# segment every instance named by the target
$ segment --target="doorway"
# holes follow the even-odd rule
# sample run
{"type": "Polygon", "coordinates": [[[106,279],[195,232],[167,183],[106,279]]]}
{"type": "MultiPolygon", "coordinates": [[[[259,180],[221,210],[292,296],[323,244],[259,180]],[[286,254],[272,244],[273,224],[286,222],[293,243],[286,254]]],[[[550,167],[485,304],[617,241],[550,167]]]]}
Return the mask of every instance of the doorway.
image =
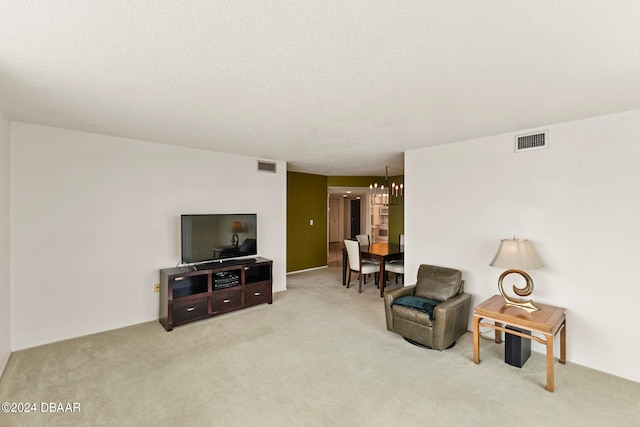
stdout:
{"type": "Polygon", "coordinates": [[[328,265],[333,267],[342,265],[342,251],[344,246],[343,239],[354,238],[359,234],[368,234],[371,226],[371,222],[369,200],[369,187],[328,187],[327,243],[328,265]]]}
{"type": "Polygon", "coordinates": [[[361,234],[361,223],[360,219],[361,215],[360,206],[360,199],[351,200],[350,219],[350,236],[352,239],[356,238],[356,235],[361,234]]]}

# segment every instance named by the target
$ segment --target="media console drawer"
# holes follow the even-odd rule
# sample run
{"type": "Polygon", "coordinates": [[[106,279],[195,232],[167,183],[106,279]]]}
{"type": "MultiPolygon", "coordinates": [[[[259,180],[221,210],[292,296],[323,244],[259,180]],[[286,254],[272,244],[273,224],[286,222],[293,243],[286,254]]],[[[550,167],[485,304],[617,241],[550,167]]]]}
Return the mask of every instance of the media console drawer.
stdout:
{"type": "Polygon", "coordinates": [[[259,257],[249,260],[238,260],[197,270],[188,266],[160,269],[159,323],[169,332],[176,326],[198,320],[219,315],[263,303],[272,303],[272,260],[259,257]]]}
{"type": "Polygon", "coordinates": [[[206,295],[193,298],[181,298],[173,300],[173,322],[178,323],[194,319],[200,317],[207,316],[208,312],[208,299],[206,295]]]}
{"type": "Polygon", "coordinates": [[[245,291],[245,306],[250,306],[263,303],[271,303],[272,294],[271,283],[269,283],[247,285],[245,291]]]}
{"type": "Polygon", "coordinates": [[[240,286],[235,287],[222,290],[214,291],[212,299],[212,313],[220,313],[234,310],[242,306],[242,290],[240,286]]]}

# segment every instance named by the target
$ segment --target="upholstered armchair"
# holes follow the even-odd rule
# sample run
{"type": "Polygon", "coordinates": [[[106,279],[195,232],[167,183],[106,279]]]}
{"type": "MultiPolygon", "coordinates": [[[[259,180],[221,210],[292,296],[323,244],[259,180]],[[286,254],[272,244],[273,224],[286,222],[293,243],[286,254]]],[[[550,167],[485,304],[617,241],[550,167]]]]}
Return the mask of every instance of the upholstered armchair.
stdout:
{"type": "Polygon", "coordinates": [[[457,339],[467,332],[469,315],[471,306],[471,295],[464,292],[464,282],[461,271],[453,269],[423,264],[419,267],[416,284],[398,289],[386,292],[384,298],[386,321],[388,330],[399,334],[404,337],[407,341],[432,348],[440,351],[454,345],[457,339]]]}

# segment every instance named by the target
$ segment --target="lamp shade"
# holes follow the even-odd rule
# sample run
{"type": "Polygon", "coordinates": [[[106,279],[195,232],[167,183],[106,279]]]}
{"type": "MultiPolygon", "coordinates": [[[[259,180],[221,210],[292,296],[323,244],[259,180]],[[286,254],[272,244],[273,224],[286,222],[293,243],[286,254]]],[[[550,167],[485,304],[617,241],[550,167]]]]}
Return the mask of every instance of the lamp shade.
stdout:
{"type": "Polygon", "coordinates": [[[238,221],[235,221],[231,223],[231,232],[234,233],[241,233],[245,232],[245,229],[242,223],[238,221]]]}
{"type": "Polygon", "coordinates": [[[541,267],[542,263],[529,241],[525,239],[514,239],[505,239],[501,240],[498,250],[490,265],[491,266],[513,269],[535,269],[541,267]]]}

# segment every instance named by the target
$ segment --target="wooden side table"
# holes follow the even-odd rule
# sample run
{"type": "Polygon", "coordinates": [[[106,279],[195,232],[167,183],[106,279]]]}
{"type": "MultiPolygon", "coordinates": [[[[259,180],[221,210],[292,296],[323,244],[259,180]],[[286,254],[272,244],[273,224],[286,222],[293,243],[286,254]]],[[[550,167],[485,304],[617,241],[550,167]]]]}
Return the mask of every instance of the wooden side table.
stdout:
{"type": "Polygon", "coordinates": [[[566,364],[566,323],[565,308],[536,303],[541,309],[531,313],[516,307],[507,306],[501,296],[496,295],[475,307],[473,319],[474,363],[479,364],[480,337],[479,326],[489,327],[495,330],[495,343],[501,343],[501,331],[524,338],[534,340],[546,346],[546,357],[547,383],[544,389],[554,392],[554,337],[560,331],[560,354],[559,363],[566,364]],[[514,330],[502,326],[507,325],[531,331],[531,336],[514,330]],[[493,323],[481,323],[483,319],[495,322],[493,323]],[[541,334],[543,338],[533,335],[533,333],[541,334]]]}

